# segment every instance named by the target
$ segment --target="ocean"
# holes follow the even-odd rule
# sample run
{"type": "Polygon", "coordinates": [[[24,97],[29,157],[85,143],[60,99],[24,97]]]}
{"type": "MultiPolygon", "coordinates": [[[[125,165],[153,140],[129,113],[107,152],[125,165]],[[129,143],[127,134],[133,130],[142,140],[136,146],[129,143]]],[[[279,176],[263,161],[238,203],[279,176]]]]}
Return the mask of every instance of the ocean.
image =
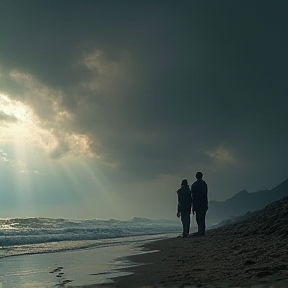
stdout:
{"type": "Polygon", "coordinates": [[[151,241],[172,237],[180,233],[182,228],[179,220],[153,220],[134,217],[132,220],[122,221],[113,219],[107,220],[101,220],[97,219],[87,220],[40,218],[20,218],[0,219],[0,287],[11,288],[25,287],[42,288],[60,286],[66,282],[75,285],[82,285],[106,283],[112,281],[111,279],[126,274],[120,270],[133,264],[127,260],[126,256],[142,253],[141,245],[151,241]]]}

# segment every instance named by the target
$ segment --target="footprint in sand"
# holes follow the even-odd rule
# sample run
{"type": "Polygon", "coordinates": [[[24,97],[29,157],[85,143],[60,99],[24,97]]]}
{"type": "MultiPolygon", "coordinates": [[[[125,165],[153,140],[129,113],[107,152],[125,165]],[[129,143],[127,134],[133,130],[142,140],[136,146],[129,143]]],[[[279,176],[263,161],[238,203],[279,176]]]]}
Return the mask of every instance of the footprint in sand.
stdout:
{"type": "Polygon", "coordinates": [[[63,268],[62,266],[58,266],[58,267],[48,273],[53,273],[61,271],[63,268]]]}

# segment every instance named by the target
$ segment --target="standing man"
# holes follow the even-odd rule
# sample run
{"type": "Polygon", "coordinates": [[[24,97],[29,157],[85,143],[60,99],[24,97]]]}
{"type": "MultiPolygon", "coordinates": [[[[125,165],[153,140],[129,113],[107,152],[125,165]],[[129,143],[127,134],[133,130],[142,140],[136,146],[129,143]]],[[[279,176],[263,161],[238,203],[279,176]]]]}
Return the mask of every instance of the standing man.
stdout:
{"type": "Polygon", "coordinates": [[[208,188],[206,182],[202,179],[203,175],[201,172],[197,172],[196,177],[197,181],[196,181],[191,185],[192,201],[192,211],[194,215],[196,212],[196,220],[198,227],[198,233],[194,234],[196,235],[205,235],[206,226],[205,221],[206,213],[208,209],[208,188]]]}
{"type": "Polygon", "coordinates": [[[177,217],[181,217],[181,221],[183,226],[183,237],[187,237],[189,235],[190,225],[190,219],[192,200],[191,193],[190,189],[188,185],[188,181],[185,179],[181,181],[181,186],[182,187],[177,190],[178,198],[178,204],[177,217]]]}

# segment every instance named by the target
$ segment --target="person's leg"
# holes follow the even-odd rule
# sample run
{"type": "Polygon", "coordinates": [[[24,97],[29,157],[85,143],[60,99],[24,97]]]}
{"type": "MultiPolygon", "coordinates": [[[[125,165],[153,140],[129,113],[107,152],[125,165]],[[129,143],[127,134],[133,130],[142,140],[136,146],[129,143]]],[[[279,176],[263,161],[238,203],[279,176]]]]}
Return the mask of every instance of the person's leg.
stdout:
{"type": "Polygon", "coordinates": [[[200,211],[196,211],[196,221],[198,228],[198,233],[199,235],[201,224],[201,218],[200,211]]]}
{"type": "Polygon", "coordinates": [[[205,221],[206,217],[207,210],[206,210],[204,211],[203,212],[203,226],[204,236],[206,232],[206,219],[205,221]]]}
{"type": "Polygon", "coordinates": [[[189,235],[190,223],[190,214],[188,213],[181,213],[181,219],[183,227],[183,236],[185,236],[189,235]]]}
{"type": "Polygon", "coordinates": [[[206,210],[201,210],[203,211],[198,211],[199,217],[198,233],[201,235],[205,235],[206,226],[205,221],[206,214],[206,210]]]}
{"type": "Polygon", "coordinates": [[[182,227],[182,231],[183,229],[182,235],[184,235],[185,231],[185,218],[183,213],[181,213],[181,217],[182,227]]]}
{"type": "Polygon", "coordinates": [[[190,213],[186,213],[184,214],[185,220],[185,232],[184,230],[185,235],[189,235],[190,227],[190,213]]]}
{"type": "Polygon", "coordinates": [[[187,213],[187,235],[189,235],[190,229],[190,224],[191,220],[190,213],[187,213]]]}

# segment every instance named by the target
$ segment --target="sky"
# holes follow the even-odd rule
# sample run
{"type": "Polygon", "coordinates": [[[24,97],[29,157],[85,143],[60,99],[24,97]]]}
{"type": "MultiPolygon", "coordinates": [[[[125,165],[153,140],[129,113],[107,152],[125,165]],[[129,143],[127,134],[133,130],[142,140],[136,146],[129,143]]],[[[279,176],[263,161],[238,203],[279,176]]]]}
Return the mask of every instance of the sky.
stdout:
{"type": "Polygon", "coordinates": [[[125,219],[140,217],[173,219],[176,215],[176,192],[185,177],[191,185],[195,180],[196,171],[202,171],[209,188],[209,199],[220,201],[227,199],[244,189],[253,192],[263,189],[271,189],[288,178],[288,128],[288,51],[288,2],[284,0],[269,1],[263,0],[209,0],[136,0],[62,0],[1,0],[0,7],[0,217],[29,217],[125,219]]]}

